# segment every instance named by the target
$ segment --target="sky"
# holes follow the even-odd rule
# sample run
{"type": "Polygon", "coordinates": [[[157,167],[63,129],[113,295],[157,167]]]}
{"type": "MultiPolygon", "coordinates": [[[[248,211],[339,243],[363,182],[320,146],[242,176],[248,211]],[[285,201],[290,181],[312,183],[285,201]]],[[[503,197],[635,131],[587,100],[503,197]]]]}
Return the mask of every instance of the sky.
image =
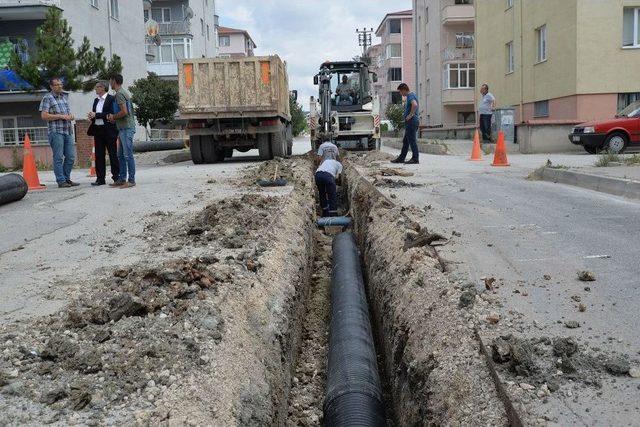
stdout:
{"type": "MultiPolygon", "coordinates": [[[[355,28],[372,28],[376,30],[381,21],[387,13],[411,9],[412,0],[238,0],[216,0],[216,12],[220,17],[220,26],[244,29],[248,31],[258,47],[255,51],[255,55],[264,55],[277,54],[287,62],[290,90],[298,90],[298,102],[308,111],[309,96],[317,96],[317,87],[313,85],[313,77],[318,71],[320,64],[327,60],[350,60],[361,53],[355,28]]],[[[381,39],[374,37],[373,45],[379,43],[381,39]]]]}

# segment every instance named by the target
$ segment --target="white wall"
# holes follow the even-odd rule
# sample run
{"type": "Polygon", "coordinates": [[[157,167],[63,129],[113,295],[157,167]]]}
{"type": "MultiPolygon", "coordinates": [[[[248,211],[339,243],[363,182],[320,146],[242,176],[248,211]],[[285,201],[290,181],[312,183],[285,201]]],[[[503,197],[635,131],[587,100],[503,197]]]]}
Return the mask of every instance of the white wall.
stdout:
{"type": "Polygon", "coordinates": [[[191,27],[193,36],[192,47],[192,55],[194,58],[209,57],[215,57],[216,52],[215,29],[214,17],[215,13],[215,4],[214,0],[188,0],[188,4],[194,12],[194,16],[191,21],[191,27]],[[201,29],[201,18],[204,22],[205,31],[203,36],[201,29]],[[206,29],[208,24],[209,28],[209,36],[208,39],[206,29]]]}
{"type": "Polygon", "coordinates": [[[239,34],[224,34],[224,36],[230,36],[230,46],[219,46],[219,55],[238,54],[247,54],[246,47],[246,39],[244,34],[237,33],[239,34]]]}

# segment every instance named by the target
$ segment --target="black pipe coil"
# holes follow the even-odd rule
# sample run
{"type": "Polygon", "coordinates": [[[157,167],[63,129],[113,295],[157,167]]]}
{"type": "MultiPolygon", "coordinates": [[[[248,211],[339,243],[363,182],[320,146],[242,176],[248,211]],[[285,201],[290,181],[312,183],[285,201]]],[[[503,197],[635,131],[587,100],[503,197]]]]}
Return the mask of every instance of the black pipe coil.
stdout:
{"type": "Polygon", "coordinates": [[[28,185],[22,176],[18,174],[12,173],[0,177],[0,205],[2,205],[20,200],[28,193],[28,185]]]}
{"type": "Polygon", "coordinates": [[[377,365],[377,361],[358,251],[353,233],[346,232],[336,235],[333,241],[333,264],[331,298],[331,313],[327,378],[327,390],[323,408],[324,414],[324,425],[329,426],[385,426],[386,422],[384,411],[383,396],[377,365]]]}

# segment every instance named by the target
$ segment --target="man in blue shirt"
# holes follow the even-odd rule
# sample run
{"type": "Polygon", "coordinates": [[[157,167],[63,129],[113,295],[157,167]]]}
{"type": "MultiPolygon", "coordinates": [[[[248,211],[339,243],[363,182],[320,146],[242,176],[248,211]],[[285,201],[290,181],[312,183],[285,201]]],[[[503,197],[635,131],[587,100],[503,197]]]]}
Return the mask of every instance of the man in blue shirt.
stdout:
{"type": "Polygon", "coordinates": [[[398,86],[398,90],[401,95],[406,98],[406,102],[404,114],[403,116],[405,120],[405,132],[403,140],[403,146],[400,155],[395,159],[390,162],[392,163],[419,164],[419,154],[417,144],[417,134],[419,123],[419,107],[418,100],[415,94],[411,92],[407,84],[403,83],[398,86]],[[412,153],[412,158],[406,162],[405,161],[410,146],[412,153]]]}

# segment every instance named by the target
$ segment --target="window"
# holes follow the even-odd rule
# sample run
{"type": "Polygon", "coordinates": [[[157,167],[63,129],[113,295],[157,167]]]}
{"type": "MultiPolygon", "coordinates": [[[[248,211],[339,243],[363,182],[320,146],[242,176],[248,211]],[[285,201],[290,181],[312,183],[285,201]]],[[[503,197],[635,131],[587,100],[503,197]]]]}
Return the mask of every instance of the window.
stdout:
{"type": "Polygon", "coordinates": [[[513,42],[510,42],[506,44],[506,73],[508,74],[514,72],[514,53],[513,42]]]}
{"type": "Polygon", "coordinates": [[[171,22],[171,9],[169,8],[152,8],[151,11],[151,15],[152,19],[159,23],[167,22],[171,22]]]}
{"type": "Polygon", "coordinates": [[[207,40],[210,40],[210,28],[208,24],[207,23],[206,30],[207,40]]]}
{"type": "Polygon", "coordinates": [[[389,68],[388,71],[388,81],[391,82],[395,82],[402,81],[402,68],[389,68]]]}
{"type": "Polygon", "coordinates": [[[219,36],[219,46],[222,47],[229,47],[230,45],[230,36],[219,36]]]}
{"type": "Polygon", "coordinates": [[[390,58],[401,58],[401,45],[399,44],[388,44],[386,48],[386,55],[387,59],[390,58]]]}
{"type": "Polygon", "coordinates": [[[475,113],[473,112],[458,112],[457,115],[457,121],[459,125],[471,124],[475,124],[475,113]]]}
{"type": "Polygon", "coordinates": [[[426,58],[429,59],[430,57],[430,43],[427,43],[426,46],[426,58]]]}
{"type": "Polygon", "coordinates": [[[115,19],[119,19],[119,13],[118,0],[110,0],[110,16],[115,19]]]}
{"type": "Polygon", "coordinates": [[[389,33],[392,34],[400,34],[401,32],[401,21],[398,19],[392,19],[388,21],[389,29],[389,33]]]}
{"type": "Polygon", "coordinates": [[[640,8],[636,7],[637,8],[624,8],[623,19],[623,47],[634,48],[640,48],[640,8]]]}
{"type": "Polygon", "coordinates": [[[201,18],[200,17],[201,29],[201,35],[204,36],[205,36],[205,24],[203,19],[201,18]]]}
{"type": "Polygon", "coordinates": [[[506,0],[506,6],[508,10],[510,8],[513,7],[513,0],[506,0]]]}
{"type": "Polygon", "coordinates": [[[99,0],[90,0],[90,2],[91,6],[92,6],[97,9],[99,8],[99,0]]]}
{"type": "Polygon", "coordinates": [[[620,111],[627,107],[634,102],[639,101],[640,101],[640,92],[635,92],[637,93],[622,93],[618,94],[618,100],[617,111],[620,111]]]}
{"type": "Polygon", "coordinates": [[[427,6],[425,16],[425,25],[429,23],[429,9],[427,6]]]}
{"type": "Polygon", "coordinates": [[[460,33],[456,33],[456,48],[473,48],[474,44],[474,33],[466,32],[462,32],[460,33]]]}
{"type": "Polygon", "coordinates": [[[144,22],[146,23],[149,19],[149,11],[147,10],[143,10],[144,22]]]}
{"type": "Polygon", "coordinates": [[[452,63],[450,64],[446,64],[445,69],[445,88],[450,89],[466,89],[475,87],[475,63],[452,63]]]}
{"type": "Polygon", "coordinates": [[[455,4],[458,5],[463,5],[467,4],[469,5],[474,3],[473,0],[455,0],[455,4]]]}
{"type": "Polygon", "coordinates": [[[534,117],[548,117],[549,115],[549,105],[548,100],[544,100],[546,101],[539,101],[534,103],[534,117]]]}
{"type": "Polygon", "coordinates": [[[397,91],[392,91],[394,92],[390,92],[391,103],[396,104],[402,103],[402,98],[401,94],[397,91]]]}
{"type": "Polygon", "coordinates": [[[536,29],[537,51],[537,59],[536,57],[537,62],[544,62],[547,58],[547,39],[546,24],[536,29]]]}
{"type": "Polygon", "coordinates": [[[191,39],[187,38],[169,38],[165,39],[163,38],[161,46],[157,46],[152,43],[147,43],[147,53],[151,54],[156,56],[150,61],[153,63],[176,63],[178,60],[192,57],[191,54],[191,39]]]}

